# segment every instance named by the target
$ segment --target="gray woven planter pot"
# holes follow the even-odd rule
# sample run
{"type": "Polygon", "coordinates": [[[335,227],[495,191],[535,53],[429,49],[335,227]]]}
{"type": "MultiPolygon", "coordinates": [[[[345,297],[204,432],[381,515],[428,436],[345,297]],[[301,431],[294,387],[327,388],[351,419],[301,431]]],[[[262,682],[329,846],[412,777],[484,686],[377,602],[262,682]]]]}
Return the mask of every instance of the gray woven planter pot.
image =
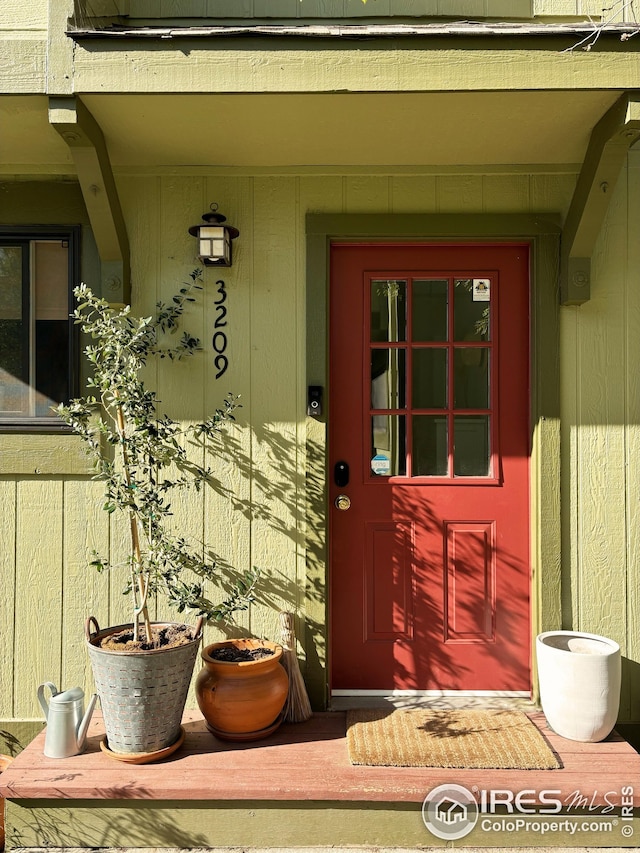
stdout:
{"type": "MultiPolygon", "coordinates": [[[[198,650],[202,637],[202,619],[198,619],[193,642],[172,648],[135,652],[112,651],[99,648],[97,644],[105,637],[131,627],[131,623],[101,630],[92,616],[87,622],[86,637],[97,692],[100,698],[109,751],[123,754],[152,753],[172,745],[179,738],[182,716],[198,650]],[[95,633],[90,633],[89,623],[95,624],[95,633]]],[[[169,623],[152,623],[161,627],[169,623]]]]}

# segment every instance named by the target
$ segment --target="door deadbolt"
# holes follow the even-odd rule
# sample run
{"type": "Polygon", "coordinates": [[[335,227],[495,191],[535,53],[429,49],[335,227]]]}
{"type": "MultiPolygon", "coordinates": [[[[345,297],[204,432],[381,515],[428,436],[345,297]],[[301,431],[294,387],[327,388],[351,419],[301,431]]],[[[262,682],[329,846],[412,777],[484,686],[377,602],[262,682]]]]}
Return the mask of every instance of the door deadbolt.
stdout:
{"type": "Polygon", "coordinates": [[[336,508],[342,511],[345,511],[349,509],[351,505],[351,499],[347,495],[341,494],[336,497],[335,502],[336,508]]]}
{"type": "Polygon", "coordinates": [[[349,464],[342,460],[337,462],[334,467],[334,482],[339,489],[345,488],[349,483],[349,464]]]}

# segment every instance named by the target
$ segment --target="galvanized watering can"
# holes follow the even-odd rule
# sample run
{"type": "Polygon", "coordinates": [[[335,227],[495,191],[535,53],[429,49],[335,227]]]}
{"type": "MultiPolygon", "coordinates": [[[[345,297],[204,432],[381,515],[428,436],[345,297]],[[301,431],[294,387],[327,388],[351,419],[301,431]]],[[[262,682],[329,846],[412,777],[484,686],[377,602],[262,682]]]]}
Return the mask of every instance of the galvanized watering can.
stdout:
{"type": "Polygon", "coordinates": [[[97,700],[97,694],[93,694],[85,714],[84,707],[84,691],[78,686],[60,693],[52,682],[45,682],[39,686],[37,693],[39,701],[43,709],[47,725],[45,737],[44,755],[51,758],[67,758],[82,752],[85,746],[88,726],[97,700]],[[48,704],[45,697],[45,687],[52,693],[48,704]]]}

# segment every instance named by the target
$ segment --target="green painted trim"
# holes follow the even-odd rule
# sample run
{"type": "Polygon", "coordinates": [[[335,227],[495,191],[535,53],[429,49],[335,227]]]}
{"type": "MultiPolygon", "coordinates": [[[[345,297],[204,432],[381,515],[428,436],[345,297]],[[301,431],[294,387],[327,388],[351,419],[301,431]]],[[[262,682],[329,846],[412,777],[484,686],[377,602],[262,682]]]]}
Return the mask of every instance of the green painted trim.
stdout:
{"type": "Polygon", "coordinates": [[[0,456],[0,475],[5,476],[17,475],[26,476],[76,475],[85,476],[92,474],[91,466],[80,438],[69,434],[34,434],[26,427],[22,433],[2,433],[2,452],[0,456]]]}
{"type": "Polygon", "coordinates": [[[482,239],[501,239],[531,238],[544,234],[558,234],[560,230],[560,218],[552,215],[504,214],[485,215],[481,214],[391,214],[387,215],[367,214],[308,214],[306,218],[307,235],[323,236],[327,239],[351,239],[361,237],[365,239],[432,239],[447,238],[459,240],[482,239]]]}
{"type": "MultiPolygon", "coordinates": [[[[538,236],[533,242],[531,311],[531,482],[532,602],[532,627],[534,636],[541,631],[562,628],[561,523],[560,388],[560,342],[559,273],[560,244],[559,233],[538,236]]],[[[538,694],[534,669],[534,696],[538,694]]]]}
{"type": "Polygon", "coordinates": [[[118,43],[96,38],[76,45],[72,70],[75,92],[113,94],[185,92],[209,94],[254,93],[376,92],[555,91],[613,90],[617,92],[640,88],[639,42],[633,39],[621,44],[619,38],[599,39],[598,50],[566,52],[575,42],[574,36],[545,37],[512,40],[507,37],[452,39],[404,39],[400,52],[394,39],[325,42],[273,39],[259,46],[255,39],[207,40],[207,50],[195,49],[195,40],[148,41],[133,39],[125,41],[126,50],[118,49],[118,43]]]}
{"type": "Polygon", "coordinates": [[[74,0],[48,0],[47,25],[46,92],[50,94],[67,95],[73,91],[73,76],[69,70],[73,64],[73,55],[74,47],[73,42],[65,35],[68,23],[73,14],[74,8],[74,0]]]}
{"type": "MultiPolygon", "coordinates": [[[[532,244],[531,329],[531,465],[532,617],[532,642],[541,629],[561,628],[561,581],[560,456],[559,315],[558,285],[560,224],[558,217],[533,215],[407,214],[392,215],[308,214],[306,218],[307,244],[307,328],[315,333],[307,335],[307,383],[324,385],[325,391],[325,414],[320,422],[307,417],[308,431],[306,470],[311,487],[307,499],[307,520],[312,519],[307,540],[307,583],[309,588],[326,599],[328,509],[327,505],[326,418],[328,395],[328,299],[329,249],[331,240],[433,240],[437,239],[498,241],[524,239],[532,244]]],[[[307,671],[309,686],[317,704],[322,696],[327,697],[328,672],[325,661],[307,671]]],[[[307,656],[312,644],[321,638],[325,650],[328,646],[328,625],[326,621],[324,631],[314,638],[307,636],[307,656]]],[[[318,607],[312,598],[307,607],[318,607]]]]}
{"type": "Polygon", "coordinates": [[[117,798],[97,801],[59,800],[11,800],[6,802],[6,829],[7,847],[118,847],[160,847],[181,848],[238,847],[242,849],[257,847],[291,848],[342,845],[404,846],[414,848],[429,843],[428,835],[420,817],[420,804],[256,801],[174,801],[126,800],[117,798]]]}
{"type": "Polygon", "coordinates": [[[328,297],[327,286],[327,244],[325,236],[308,234],[306,264],[307,273],[306,304],[307,319],[306,352],[307,385],[319,385],[324,387],[323,414],[319,419],[307,417],[306,444],[305,448],[306,496],[305,515],[307,520],[305,606],[306,611],[305,636],[306,665],[305,678],[312,706],[317,710],[324,710],[328,704],[328,674],[327,649],[328,645],[327,544],[326,438],[327,376],[328,297]]]}
{"type": "MultiPolygon", "coordinates": [[[[6,828],[7,848],[168,848],[173,849],[204,848],[290,848],[347,847],[393,849],[445,848],[452,844],[435,838],[425,827],[421,814],[421,803],[258,801],[163,801],[110,799],[85,801],[61,800],[9,800],[6,804],[6,828]]],[[[528,828],[529,823],[539,824],[539,815],[522,815],[524,828],[507,833],[482,829],[480,822],[461,844],[477,849],[502,845],[508,841],[509,849],[545,845],[569,847],[585,843],[582,837],[563,831],[551,832],[545,835],[528,828]]],[[[634,847],[640,824],[637,809],[629,824],[635,832],[628,840],[618,831],[588,831],[588,847],[634,847]]],[[[555,821],[588,819],[595,817],[583,811],[546,816],[555,821]]]]}

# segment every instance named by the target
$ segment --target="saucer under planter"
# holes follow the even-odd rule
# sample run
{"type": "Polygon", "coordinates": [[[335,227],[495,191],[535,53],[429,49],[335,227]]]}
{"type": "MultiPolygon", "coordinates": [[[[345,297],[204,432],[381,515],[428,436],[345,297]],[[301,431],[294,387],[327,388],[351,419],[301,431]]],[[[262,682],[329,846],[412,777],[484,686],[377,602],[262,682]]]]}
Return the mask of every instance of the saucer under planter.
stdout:
{"type": "Polygon", "coordinates": [[[109,748],[106,736],[100,743],[100,747],[103,752],[111,758],[122,762],[137,765],[162,760],[170,756],[182,746],[186,735],[184,728],[181,726],[178,738],[172,745],[153,752],[137,753],[122,753],[112,752],[109,748]]]}
{"type": "Polygon", "coordinates": [[[568,739],[584,742],[598,742],[605,739],[614,728],[619,710],[621,682],[621,658],[619,645],[613,640],[594,634],[562,630],[545,632],[537,636],[536,644],[541,706],[550,726],[558,734],[568,739]]]}
{"type": "Polygon", "coordinates": [[[202,650],[201,655],[204,665],[196,680],[195,691],[199,707],[212,734],[224,740],[237,741],[257,740],[270,734],[278,728],[282,720],[281,714],[288,692],[288,676],[281,663],[284,648],[272,642],[253,639],[235,639],[209,645],[202,650]],[[217,660],[214,656],[217,651],[238,649],[246,653],[254,653],[262,647],[273,653],[259,659],[238,661],[217,660]]]}
{"type": "MultiPolygon", "coordinates": [[[[147,650],[117,651],[99,648],[99,644],[104,638],[133,627],[122,625],[101,630],[94,617],[90,617],[85,625],[86,639],[97,692],[100,698],[106,732],[105,753],[115,757],[119,755],[138,756],[138,763],[142,763],[141,756],[148,756],[149,761],[165,757],[180,739],[182,716],[202,634],[202,617],[192,630],[192,639],[182,645],[147,650]]],[[[154,628],[167,627],[175,623],[151,623],[154,628]]]]}

